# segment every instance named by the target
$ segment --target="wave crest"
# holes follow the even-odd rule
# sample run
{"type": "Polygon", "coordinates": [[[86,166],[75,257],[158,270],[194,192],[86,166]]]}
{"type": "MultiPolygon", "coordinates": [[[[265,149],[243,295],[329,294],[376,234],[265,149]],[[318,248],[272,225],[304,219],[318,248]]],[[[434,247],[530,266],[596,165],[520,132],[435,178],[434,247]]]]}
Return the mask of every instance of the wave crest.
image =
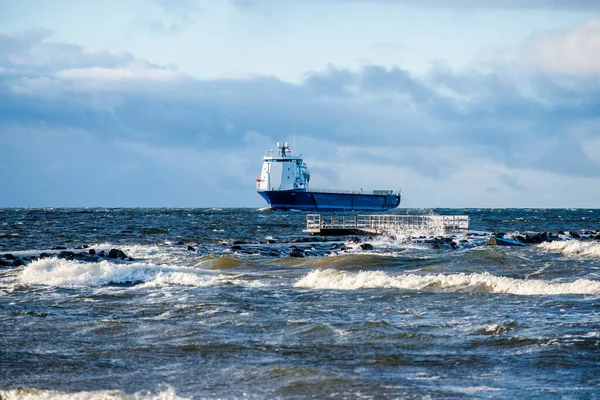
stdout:
{"type": "Polygon", "coordinates": [[[121,264],[113,263],[105,260],[97,263],[87,263],[54,258],[36,260],[25,267],[19,275],[20,282],[26,284],[36,284],[52,286],[101,286],[112,284],[142,283],[146,286],[187,285],[194,286],[207,286],[218,282],[222,283],[224,279],[210,275],[201,275],[199,271],[191,268],[153,265],[141,263],[121,264]]]}
{"type": "Polygon", "coordinates": [[[176,400],[187,399],[177,395],[172,387],[168,386],[157,393],[142,392],[138,392],[134,394],[127,394],[119,390],[93,391],[87,391],[68,393],[62,391],[50,390],[41,390],[25,388],[20,388],[9,390],[0,390],[0,398],[8,400],[114,400],[120,399],[127,400],[176,400]]]}
{"type": "Polygon", "coordinates": [[[545,250],[557,252],[561,253],[567,256],[579,256],[600,258],[600,243],[596,242],[586,242],[575,240],[569,240],[565,241],[554,241],[540,244],[539,247],[545,250]]]}
{"type": "Polygon", "coordinates": [[[364,271],[357,273],[350,273],[333,269],[312,271],[298,281],[294,287],[317,289],[351,290],[366,289],[390,289],[388,288],[415,290],[453,290],[476,289],[492,293],[497,293],[521,295],[550,295],[573,294],[600,294],[600,282],[586,279],[582,279],[566,283],[555,283],[543,280],[528,280],[494,276],[487,273],[464,274],[464,273],[447,275],[439,274],[420,275],[410,274],[391,276],[381,271],[364,271]]]}

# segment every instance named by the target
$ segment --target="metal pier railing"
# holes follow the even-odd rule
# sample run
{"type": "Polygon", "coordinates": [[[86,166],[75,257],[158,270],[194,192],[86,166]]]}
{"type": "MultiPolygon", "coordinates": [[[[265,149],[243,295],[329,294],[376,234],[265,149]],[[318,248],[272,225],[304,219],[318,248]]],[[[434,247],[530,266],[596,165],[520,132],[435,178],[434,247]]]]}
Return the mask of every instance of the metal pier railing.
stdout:
{"type": "Polygon", "coordinates": [[[379,234],[386,233],[416,235],[441,235],[469,230],[469,217],[456,215],[357,215],[353,216],[335,215],[308,214],[306,218],[306,231],[313,234],[329,234],[362,233],[379,234]]]}

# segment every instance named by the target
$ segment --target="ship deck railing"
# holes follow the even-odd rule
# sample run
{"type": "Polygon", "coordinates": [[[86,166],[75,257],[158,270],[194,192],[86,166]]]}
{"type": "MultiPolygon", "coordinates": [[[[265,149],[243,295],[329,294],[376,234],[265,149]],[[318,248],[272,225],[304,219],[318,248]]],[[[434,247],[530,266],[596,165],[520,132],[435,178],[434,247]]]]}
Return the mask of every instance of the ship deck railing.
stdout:
{"type": "Polygon", "coordinates": [[[312,234],[344,234],[348,233],[359,234],[393,234],[416,235],[445,235],[451,233],[466,232],[469,228],[469,217],[460,215],[356,215],[352,216],[342,215],[307,214],[306,219],[306,231],[312,234]]]}
{"type": "MultiPolygon", "coordinates": [[[[400,195],[400,191],[395,192],[392,190],[374,190],[370,191],[356,190],[349,190],[327,189],[307,189],[304,191],[311,193],[317,193],[340,194],[346,194],[369,195],[400,195]]],[[[292,189],[281,189],[273,188],[268,190],[268,191],[292,191],[292,189]]],[[[261,190],[266,192],[267,190],[261,190]]]]}

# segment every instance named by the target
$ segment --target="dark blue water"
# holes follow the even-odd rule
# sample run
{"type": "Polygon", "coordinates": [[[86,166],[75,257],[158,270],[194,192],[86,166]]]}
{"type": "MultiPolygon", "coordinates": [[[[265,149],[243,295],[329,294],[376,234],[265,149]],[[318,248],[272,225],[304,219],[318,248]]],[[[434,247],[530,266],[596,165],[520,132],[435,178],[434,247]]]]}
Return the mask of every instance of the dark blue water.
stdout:
{"type": "Polygon", "coordinates": [[[399,236],[364,238],[374,248],[366,250],[344,242],[346,238],[311,237],[303,232],[306,214],[298,212],[268,212],[252,209],[0,209],[0,261],[7,265],[0,267],[0,398],[131,398],[497,398],[600,398],[600,240],[600,210],[543,210],[497,209],[431,210],[441,214],[469,214],[471,233],[452,238],[456,246],[432,246],[431,242],[399,236]],[[486,246],[489,232],[508,236],[542,233],[551,233],[554,241],[517,247],[486,246]],[[122,250],[124,257],[108,258],[110,249],[122,250]]]}

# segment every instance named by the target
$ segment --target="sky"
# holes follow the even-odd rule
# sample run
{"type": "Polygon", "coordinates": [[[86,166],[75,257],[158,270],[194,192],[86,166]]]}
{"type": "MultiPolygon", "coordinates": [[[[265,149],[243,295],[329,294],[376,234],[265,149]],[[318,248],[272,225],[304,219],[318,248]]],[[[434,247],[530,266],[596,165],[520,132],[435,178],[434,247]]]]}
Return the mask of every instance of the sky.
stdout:
{"type": "Polygon", "coordinates": [[[177,0],[0,0],[0,207],[263,207],[267,205],[254,189],[264,154],[279,141],[294,143],[311,171],[311,187],[327,189],[402,189],[402,208],[482,207],[600,208],[600,0],[177,0]]]}

